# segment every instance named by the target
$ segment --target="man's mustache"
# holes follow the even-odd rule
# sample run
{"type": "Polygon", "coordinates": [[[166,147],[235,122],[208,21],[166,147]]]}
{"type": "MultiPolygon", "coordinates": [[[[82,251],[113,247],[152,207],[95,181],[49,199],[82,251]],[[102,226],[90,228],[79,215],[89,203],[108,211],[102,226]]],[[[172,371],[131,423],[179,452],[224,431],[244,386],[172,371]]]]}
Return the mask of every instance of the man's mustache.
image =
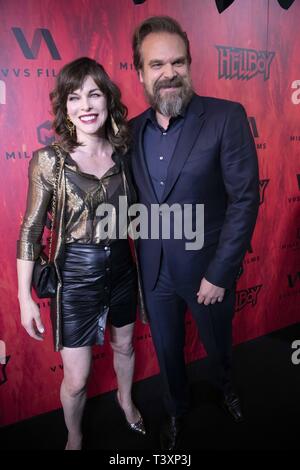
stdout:
{"type": "Polygon", "coordinates": [[[156,83],[154,87],[154,91],[158,91],[161,89],[166,88],[179,87],[183,86],[183,82],[181,78],[179,77],[175,77],[174,79],[168,80],[162,80],[156,83]]]}

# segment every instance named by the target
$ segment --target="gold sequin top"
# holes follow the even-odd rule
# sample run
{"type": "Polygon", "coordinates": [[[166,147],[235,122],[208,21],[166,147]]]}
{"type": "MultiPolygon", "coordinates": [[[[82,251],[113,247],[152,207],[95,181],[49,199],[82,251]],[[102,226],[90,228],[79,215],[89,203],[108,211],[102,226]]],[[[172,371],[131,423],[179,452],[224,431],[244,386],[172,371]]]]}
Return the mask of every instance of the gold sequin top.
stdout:
{"type": "MultiPolygon", "coordinates": [[[[64,243],[90,243],[97,244],[101,242],[111,243],[116,239],[120,238],[120,232],[125,238],[126,226],[119,224],[119,220],[126,221],[123,217],[119,217],[119,196],[124,196],[124,188],[120,166],[120,164],[116,159],[114,166],[109,169],[100,179],[94,175],[82,172],[69,154],[65,153],[64,167],[65,183],[64,237],[64,243]],[[104,207],[103,203],[110,205],[104,207]],[[109,211],[104,210],[108,207],[109,211]]],[[[29,183],[26,212],[20,230],[20,235],[17,245],[17,258],[29,260],[36,260],[41,250],[41,241],[48,210],[51,214],[51,201],[55,178],[55,159],[49,158],[49,154],[40,151],[34,154],[29,164],[29,183]]]]}

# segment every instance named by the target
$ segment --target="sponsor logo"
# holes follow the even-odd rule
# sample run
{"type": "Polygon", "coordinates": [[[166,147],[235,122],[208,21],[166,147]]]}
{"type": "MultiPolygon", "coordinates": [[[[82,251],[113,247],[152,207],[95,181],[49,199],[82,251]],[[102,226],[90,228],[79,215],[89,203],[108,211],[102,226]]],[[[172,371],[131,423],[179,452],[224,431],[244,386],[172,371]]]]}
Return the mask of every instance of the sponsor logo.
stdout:
{"type": "Polygon", "coordinates": [[[21,28],[17,27],[13,27],[12,31],[23,54],[26,59],[31,60],[36,60],[38,56],[41,47],[41,43],[44,42],[46,45],[51,56],[53,60],[61,60],[61,57],[52,35],[48,29],[43,28],[39,28],[35,29],[33,36],[32,42],[30,46],[21,28]]]}
{"type": "Polygon", "coordinates": [[[254,138],[258,138],[259,136],[258,129],[256,123],[256,121],[254,117],[248,117],[249,124],[251,128],[253,135],[254,138]]]}
{"type": "Polygon", "coordinates": [[[287,275],[288,281],[288,285],[290,288],[294,288],[300,281],[300,271],[296,272],[298,273],[293,274],[289,274],[287,275]]]}
{"type": "Polygon", "coordinates": [[[120,70],[122,71],[135,70],[134,67],[133,63],[124,62],[120,62],[119,67],[120,70]]]}
{"type": "Polygon", "coordinates": [[[4,155],[4,158],[7,160],[18,160],[29,159],[32,157],[32,153],[34,152],[20,151],[6,151],[4,155]]]}
{"type": "Polygon", "coordinates": [[[258,295],[261,289],[262,285],[263,284],[259,285],[253,286],[252,287],[244,289],[237,291],[236,296],[236,300],[235,311],[241,311],[245,306],[249,304],[253,307],[257,304],[258,295]]]}
{"type": "Polygon", "coordinates": [[[293,241],[285,242],[281,244],[281,249],[294,250],[296,250],[300,248],[300,227],[298,227],[296,231],[295,239],[293,241]]]}
{"type": "Polygon", "coordinates": [[[295,196],[291,197],[288,197],[288,202],[291,203],[300,202],[300,196],[295,196]]]}
{"type": "Polygon", "coordinates": [[[267,187],[270,180],[268,179],[264,179],[259,181],[260,200],[260,205],[264,203],[265,193],[266,187],[267,187]]]}
{"type": "Polygon", "coordinates": [[[6,85],[4,81],[2,80],[0,80],[0,104],[6,104],[6,85]]]}
{"type": "Polygon", "coordinates": [[[291,88],[295,90],[292,94],[291,96],[291,100],[294,105],[296,105],[300,104],[300,80],[296,80],[292,82],[291,88]]]}
{"type": "MultiPolygon", "coordinates": [[[[287,275],[287,286],[289,289],[279,295],[279,299],[281,300],[289,298],[296,297],[300,295],[300,271],[297,272],[288,274],[287,275]]],[[[297,309],[298,304],[295,300],[295,303],[290,305],[294,305],[297,309]]]]}
{"type": "Polygon", "coordinates": [[[55,140],[55,138],[54,133],[52,129],[52,125],[51,121],[45,121],[44,123],[40,124],[37,128],[37,134],[38,142],[45,146],[47,145],[51,145],[55,140]]]}
{"type": "MultiPolygon", "coordinates": [[[[289,203],[300,202],[300,196],[290,196],[292,197],[288,197],[288,201],[289,203]]],[[[297,184],[298,190],[300,190],[300,174],[296,174],[297,184]]]]}
{"type": "Polygon", "coordinates": [[[263,76],[264,80],[268,80],[270,76],[270,69],[272,61],[275,55],[275,52],[265,51],[259,51],[251,49],[239,48],[228,46],[217,45],[216,47],[218,51],[218,79],[228,79],[249,80],[260,74],[263,76]]]}
{"type": "MultiPolygon", "coordinates": [[[[258,139],[259,138],[259,134],[255,118],[253,116],[249,116],[251,117],[248,117],[248,120],[254,139],[258,139]]],[[[265,150],[267,146],[266,143],[256,143],[256,146],[257,150],[265,150]]]]}
{"type": "Polygon", "coordinates": [[[254,255],[252,244],[250,243],[247,250],[246,255],[243,261],[243,264],[246,265],[256,262],[260,261],[260,259],[259,255],[254,255]]]}
{"type": "Polygon", "coordinates": [[[39,78],[44,77],[44,78],[55,77],[57,76],[57,72],[54,69],[42,68],[31,69],[27,68],[22,69],[20,68],[11,68],[13,69],[6,68],[2,68],[1,67],[0,72],[4,78],[24,78],[35,77],[39,78]]]}

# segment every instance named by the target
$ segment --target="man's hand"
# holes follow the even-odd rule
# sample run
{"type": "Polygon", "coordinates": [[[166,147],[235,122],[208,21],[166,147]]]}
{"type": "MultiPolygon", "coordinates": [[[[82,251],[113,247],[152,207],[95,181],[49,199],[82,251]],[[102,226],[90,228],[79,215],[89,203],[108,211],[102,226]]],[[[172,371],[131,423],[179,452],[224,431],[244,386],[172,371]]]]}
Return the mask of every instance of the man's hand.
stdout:
{"type": "Polygon", "coordinates": [[[217,302],[222,302],[225,293],[225,289],[221,287],[216,286],[211,283],[204,278],[203,278],[200,284],[200,287],[198,292],[197,293],[198,300],[196,301],[200,304],[204,303],[204,305],[205,305],[213,304],[217,302]]]}

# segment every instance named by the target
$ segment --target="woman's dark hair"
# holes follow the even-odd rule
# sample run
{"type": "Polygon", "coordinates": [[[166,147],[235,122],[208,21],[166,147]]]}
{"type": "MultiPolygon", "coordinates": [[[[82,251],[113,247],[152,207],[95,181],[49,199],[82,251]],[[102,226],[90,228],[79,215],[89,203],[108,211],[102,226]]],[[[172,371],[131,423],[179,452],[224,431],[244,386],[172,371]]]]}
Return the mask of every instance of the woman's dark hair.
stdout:
{"type": "Polygon", "coordinates": [[[128,149],[130,141],[128,124],[126,120],[127,114],[127,108],[121,101],[121,93],[117,85],[113,83],[102,65],[94,60],[87,57],[82,57],[67,64],[61,69],[56,79],[55,88],[50,94],[52,109],[54,116],[53,127],[55,131],[60,137],[60,142],[65,150],[72,151],[80,145],[76,139],[76,135],[72,136],[66,125],[67,109],[66,107],[68,95],[76,90],[81,88],[86,77],[90,76],[105,96],[107,101],[108,116],[105,125],[106,136],[115,151],[121,154],[125,154],[128,149]],[[113,129],[111,121],[112,116],[119,130],[116,136],[113,129]]]}
{"type": "Polygon", "coordinates": [[[134,66],[137,71],[143,68],[143,63],[140,50],[142,43],[148,34],[153,33],[162,33],[164,32],[172,34],[176,34],[180,36],[184,42],[186,47],[187,55],[187,59],[190,66],[192,59],[191,60],[190,46],[188,38],[186,33],[182,29],[180,25],[177,21],[172,18],[168,16],[154,16],[147,19],[140,24],[136,29],[133,36],[132,42],[133,56],[133,60],[134,66]]]}

